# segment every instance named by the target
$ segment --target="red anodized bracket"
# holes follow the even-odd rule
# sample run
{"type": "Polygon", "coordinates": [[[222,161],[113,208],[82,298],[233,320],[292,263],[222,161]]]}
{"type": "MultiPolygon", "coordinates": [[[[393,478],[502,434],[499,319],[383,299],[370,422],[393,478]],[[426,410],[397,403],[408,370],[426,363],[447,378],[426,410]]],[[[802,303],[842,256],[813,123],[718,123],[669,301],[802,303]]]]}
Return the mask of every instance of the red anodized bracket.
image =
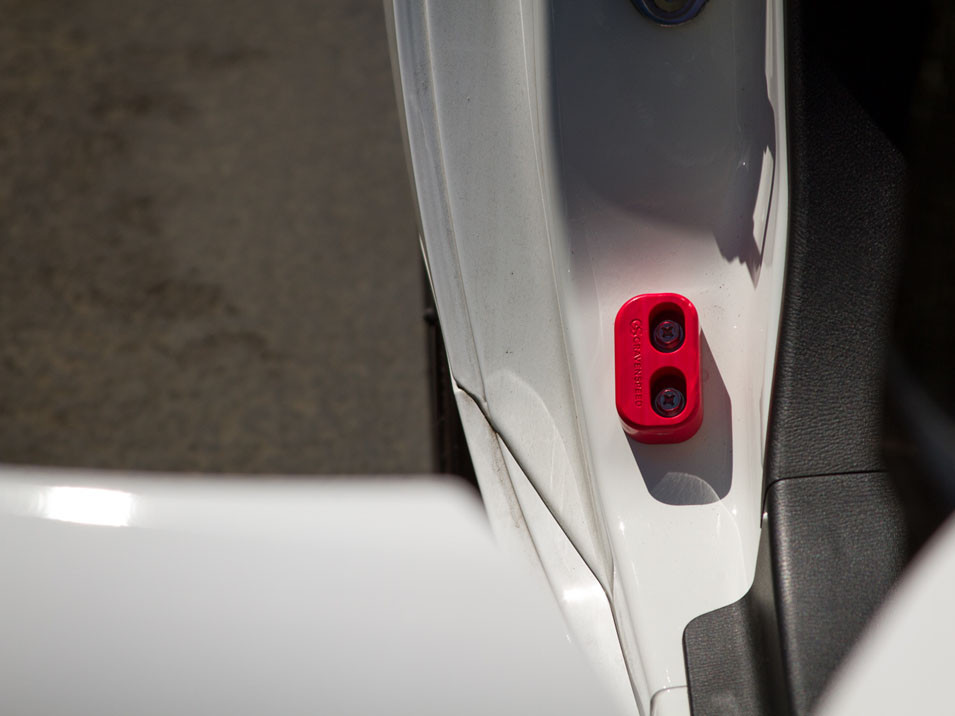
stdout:
{"type": "Polygon", "coordinates": [[[694,435],[701,425],[703,414],[700,378],[700,332],[697,312],[693,304],[684,296],[672,293],[641,294],[626,302],[618,312],[614,326],[616,406],[625,431],[637,441],[647,443],[672,443],[685,441],[694,435]],[[653,338],[653,331],[662,321],[669,321],[681,325],[683,332],[682,342],[669,351],[659,348],[660,342],[653,338]],[[659,411],[679,405],[679,393],[685,398],[683,408],[668,417],[659,411]]]}

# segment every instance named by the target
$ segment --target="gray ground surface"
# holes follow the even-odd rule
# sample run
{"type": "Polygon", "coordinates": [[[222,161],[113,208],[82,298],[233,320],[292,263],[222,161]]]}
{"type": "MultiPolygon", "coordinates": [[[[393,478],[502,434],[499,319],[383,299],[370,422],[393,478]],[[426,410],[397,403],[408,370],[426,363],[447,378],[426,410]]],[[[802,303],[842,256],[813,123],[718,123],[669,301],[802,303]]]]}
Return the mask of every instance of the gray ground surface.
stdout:
{"type": "Polygon", "coordinates": [[[0,352],[0,460],[7,462],[176,470],[307,472],[426,471],[431,469],[420,270],[415,228],[395,109],[381,5],[377,0],[202,0],[179,2],[164,0],[0,0],[0,352]]]}

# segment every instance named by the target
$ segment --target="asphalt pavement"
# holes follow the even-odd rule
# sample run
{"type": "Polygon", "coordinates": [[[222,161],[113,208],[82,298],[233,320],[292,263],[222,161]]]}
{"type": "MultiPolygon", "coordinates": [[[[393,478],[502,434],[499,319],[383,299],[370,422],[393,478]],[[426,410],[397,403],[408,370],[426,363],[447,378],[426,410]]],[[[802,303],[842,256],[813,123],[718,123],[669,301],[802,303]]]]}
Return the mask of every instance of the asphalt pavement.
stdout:
{"type": "Polygon", "coordinates": [[[286,473],[423,472],[432,469],[420,259],[379,0],[198,0],[189,3],[166,0],[0,0],[0,361],[0,462],[111,468],[286,473]]]}

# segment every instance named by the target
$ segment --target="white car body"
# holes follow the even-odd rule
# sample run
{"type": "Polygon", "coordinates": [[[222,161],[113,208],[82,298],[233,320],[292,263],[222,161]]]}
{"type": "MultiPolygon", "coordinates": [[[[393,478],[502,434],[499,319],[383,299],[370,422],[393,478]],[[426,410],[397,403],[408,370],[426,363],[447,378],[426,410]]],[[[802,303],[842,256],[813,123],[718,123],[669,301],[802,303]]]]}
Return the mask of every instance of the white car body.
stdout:
{"type": "Polygon", "coordinates": [[[788,200],[781,2],[715,2],[678,32],[647,21],[626,1],[602,0],[594,4],[522,2],[396,2],[391,5],[400,88],[426,257],[467,440],[492,521],[501,539],[545,574],[574,634],[620,705],[636,713],[671,713],[686,709],[682,632],[693,618],[739,599],[752,586],[761,527],[764,450],[786,255],[788,200]],[[613,324],[617,310],[634,295],[655,292],[679,292],[696,304],[702,329],[703,427],[691,440],[675,445],[641,445],[625,435],[614,407],[613,324]]]}
{"type": "MultiPolygon", "coordinates": [[[[755,585],[770,534],[764,515],[766,453],[791,229],[783,0],[711,0],[697,17],[676,29],[654,23],[626,0],[385,0],[395,74],[420,222],[422,249],[441,324],[458,408],[496,546],[477,502],[464,490],[433,479],[320,481],[149,475],[0,467],[0,572],[5,576],[0,624],[0,708],[11,713],[627,714],[672,716],[691,712],[684,634],[693,620],[743,599],[755,585]],[[614,317],[628,298],[656,291],[678,293],[693,301],[700,320],[704,424],[689,440],[662,446],[639,443],[624,432],[614,402],[614,317]]],[[[820,703],[820,713],[930,712],[945,704],[945,657],[955,624],[947,606],[955,578],[955,533],[950,523],[899,588],[820,703]]]]}

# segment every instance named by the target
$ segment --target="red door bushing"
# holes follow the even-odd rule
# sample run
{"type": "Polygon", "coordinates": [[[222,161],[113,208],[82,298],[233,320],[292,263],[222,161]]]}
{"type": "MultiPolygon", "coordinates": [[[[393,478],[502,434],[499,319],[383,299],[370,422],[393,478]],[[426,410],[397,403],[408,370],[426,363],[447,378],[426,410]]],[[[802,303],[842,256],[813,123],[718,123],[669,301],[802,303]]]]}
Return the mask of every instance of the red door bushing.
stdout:
{"type": "Polygon", "coordinates": [[[682,295],[670,293],[641,294],[626,302],[618,312],[615,322],[615,354],[616,406],[625,431],[637,441],[647,443],[673,443],[687,440],[698,431],[703,417],[700,377],[700,332],[697,311],[691,302],[682,295]]]}

